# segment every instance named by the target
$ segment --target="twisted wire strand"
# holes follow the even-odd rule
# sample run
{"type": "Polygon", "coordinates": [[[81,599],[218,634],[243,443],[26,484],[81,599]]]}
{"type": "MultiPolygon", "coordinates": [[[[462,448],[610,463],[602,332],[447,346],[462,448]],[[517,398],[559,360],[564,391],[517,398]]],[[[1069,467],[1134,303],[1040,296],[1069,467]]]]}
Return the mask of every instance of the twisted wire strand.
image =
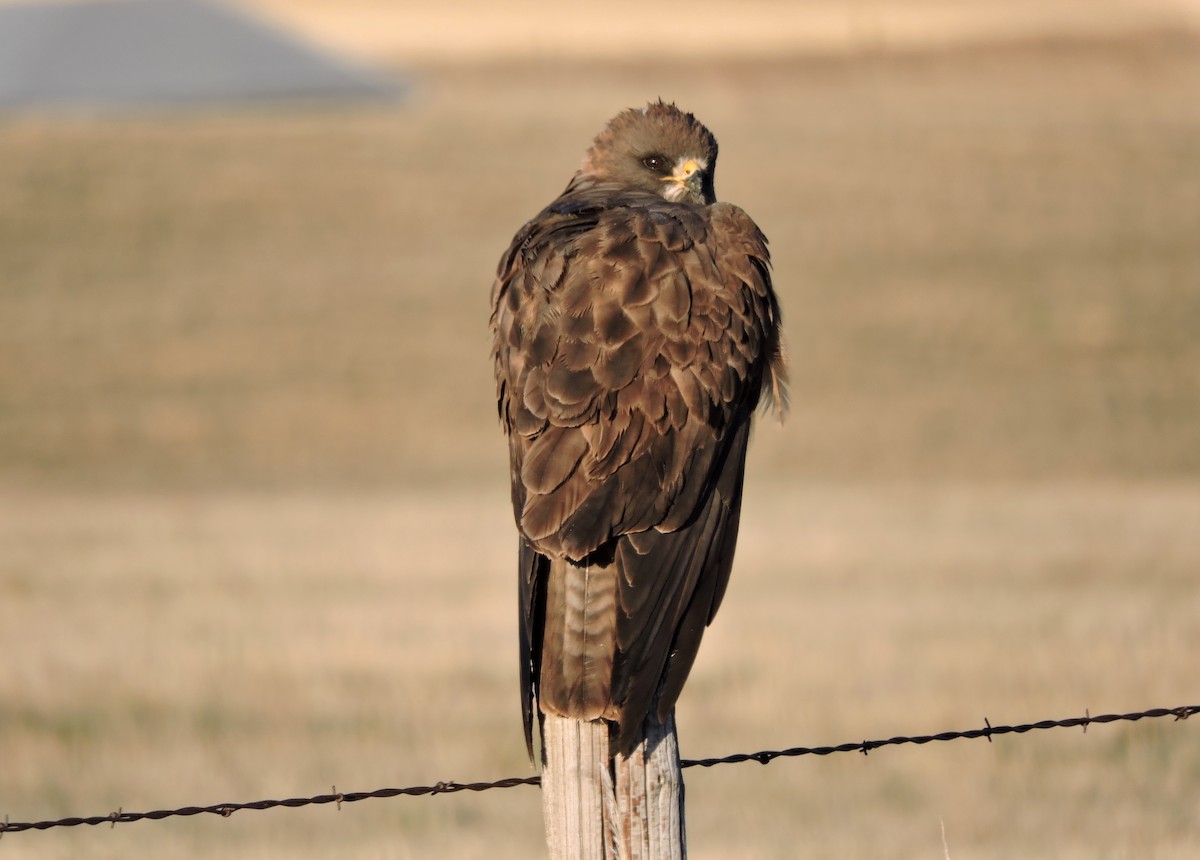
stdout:
{"type": "MultiPolygon", "coordinates": [[[[227,818],[237,811],[260,811],[279,807],[294,808],[316,805],[352,803],[368,799],[447,794],[465,791],[479,792],[488,790],[540,785],[540,776],[506,778],[489,782],[458,783],[451,781],[439,782],[431,786],[414,786],[402,788],[384,788],[362,792],[333,792],[308,797],[184,807],[146,812],[126,812],[121,809],[103,816],[73,817],[37,822],[11,822],[6,819],[0,825],[0,834],[86,825],[111,824],[211,814],[227,818]]],[[[1171,717],[1180,722],[1200,712],[1200,704],[1171,708],[1155,708],[1132,713],[1091,716],[1086,710],[1084,716],[1014,725],[993,726],[985,717],[983,728],[846,743],[831,746],[801,747],[734,754],[716,758],[682,759],[681,767],[709,767],[753,761],[765,765],[778,758],[853,752],[867,753],[881,747],[983,738],[990,742],[996,736],[1062,728],[1082,727],[1084,733],[1090,725],[1171,717]]]]}

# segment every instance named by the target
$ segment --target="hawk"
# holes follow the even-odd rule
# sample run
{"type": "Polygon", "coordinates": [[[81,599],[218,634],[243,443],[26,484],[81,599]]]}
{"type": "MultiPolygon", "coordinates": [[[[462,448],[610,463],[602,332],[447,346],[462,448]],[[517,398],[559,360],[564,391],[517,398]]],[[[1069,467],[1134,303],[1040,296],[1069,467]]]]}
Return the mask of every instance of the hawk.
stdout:
{"type": "Polygon", "coordinates": [[[526,744],[532,758],[532,728],[537,709],[573,719],[615,722],[616,751],[629,755],[651,710],[662,724],[672,710],[728,582],[738,530],[745,458],[752,417],[761,400],[784,407],[785,381],[779,307],[772,288],[766,238],[744,211],[714,198],[717,140],[693,115],[661,101],[619,113],[594,140],[563,193],[518,232],[500,261],[492,293],[491,327],[500,419],[509,441],[513,508],[519,533],[520,679],[526,744]]]}

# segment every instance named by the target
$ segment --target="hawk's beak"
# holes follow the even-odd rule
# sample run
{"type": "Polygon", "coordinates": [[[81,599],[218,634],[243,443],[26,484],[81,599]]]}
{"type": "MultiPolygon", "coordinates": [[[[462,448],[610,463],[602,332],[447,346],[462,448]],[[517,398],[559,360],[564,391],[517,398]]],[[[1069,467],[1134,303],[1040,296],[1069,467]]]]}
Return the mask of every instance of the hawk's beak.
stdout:
{"type": "Polygon", "coordinates": [[[693,159],[689,159],[682,164],[678,166],[671,176],[663,177],[661,181],[670,181],[688,185],[693,185],[698,184],[701,180],[702,169],[700,163],[693,159]]]}
{"type": "Polygon", "coordinates": [[[670,176],[662,177],[660,181],[674,183],[677,188],[670,188],[665,196],[669,199],[677,201],[685,197],[697,200],[703,198],[704,172],[701,163],[694,159],[688,159],[676,167],[675,171],[670,176]]]}

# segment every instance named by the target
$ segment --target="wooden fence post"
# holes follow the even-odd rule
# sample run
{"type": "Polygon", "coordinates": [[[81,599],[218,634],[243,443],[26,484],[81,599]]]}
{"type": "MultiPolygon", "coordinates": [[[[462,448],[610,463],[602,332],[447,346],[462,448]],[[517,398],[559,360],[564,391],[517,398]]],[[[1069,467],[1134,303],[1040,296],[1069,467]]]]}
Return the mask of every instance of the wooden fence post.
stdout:
{"type": "Polygon", "coordinates": [[[609,756],[609,724],[603,721],[579,721],[548,714],[544,716],[542,792],[545,829],[550,860],[686,860],[684,794],[673,711],[661,725],[651,711],[643,727],[642,737],[629,756],[609,756]]]}

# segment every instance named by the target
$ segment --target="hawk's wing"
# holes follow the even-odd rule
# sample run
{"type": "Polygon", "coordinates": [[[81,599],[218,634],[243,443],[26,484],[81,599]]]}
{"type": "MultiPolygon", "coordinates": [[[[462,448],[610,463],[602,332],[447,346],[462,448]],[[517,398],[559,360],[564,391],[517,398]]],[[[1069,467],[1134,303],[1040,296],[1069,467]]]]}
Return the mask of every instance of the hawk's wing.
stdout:
{"type": "Polygon", "coordinates": [[[771,290],[765,237],[739,208],[723,204],[699,208],[599,187],[571,190],[524,227],[502,260],[492,299],[500,416],[510,438],[513,504],[521,536],[522,681],[527,735],[531,732],[533,694],[545,709],[588,720],[604,715],[635,734],[663,680],[659,709],[663,716],[672,706],[727,582],[736,535],[748,425],[765,383],[776,390],[782,379],[777,306],[771,290]]]}

